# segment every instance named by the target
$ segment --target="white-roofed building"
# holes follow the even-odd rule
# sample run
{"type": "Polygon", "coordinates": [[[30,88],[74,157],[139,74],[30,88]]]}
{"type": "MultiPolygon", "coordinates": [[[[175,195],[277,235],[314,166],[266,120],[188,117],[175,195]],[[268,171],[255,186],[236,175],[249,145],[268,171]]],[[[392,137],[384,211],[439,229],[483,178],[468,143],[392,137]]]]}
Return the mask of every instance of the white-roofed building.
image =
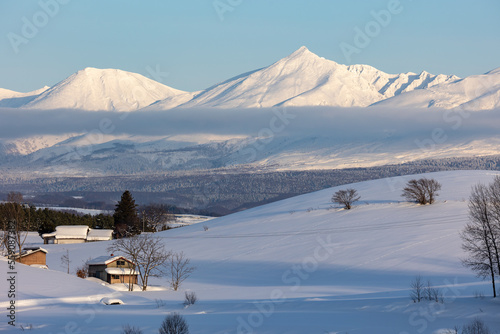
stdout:
{"type": "Polygon", "coordinates": [[[103,241],[112,240],[113,236],[113,230],[109,229],[89,229],[87,236],[87,242],[98,241],[103,241]]]}
{"type": "Polygon", "coordinates": [[[138,280],[138,272],[134,270],[135,265],[133,262],[122,256],[112,256],[101,256],[91,260],[88,263],[89,277],[93,277],[98,278],[111,284],[118,283],[137,284],[138,280]]]}
{"type": "Polygon", "coordinates": [[[83,243],[93,241],[100,241],[111,240],[112,236],[113,230],[107,229],[91,229],[85,225],[65,225],[61,226],[57,226],[55,231],[51,233],[46,233],[41,236],[44,240],[44,244],[60,244],[83,243]]]}

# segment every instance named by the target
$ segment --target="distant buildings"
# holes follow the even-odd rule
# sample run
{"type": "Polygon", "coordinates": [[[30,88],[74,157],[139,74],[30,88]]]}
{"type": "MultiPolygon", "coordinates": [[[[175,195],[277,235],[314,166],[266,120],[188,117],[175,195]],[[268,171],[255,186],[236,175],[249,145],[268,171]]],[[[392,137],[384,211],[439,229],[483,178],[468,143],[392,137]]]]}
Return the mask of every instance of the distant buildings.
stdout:
{"type": "Polygon", "coordinates": [[[62,226],[57,226],[55,232],[42,234],[42,238],[44,239],[44,244],[63,244],[82,243],[96,241],[101,241],[112,240],[112,236],[113,230],[109,229],[92,229],[85,225],[66,225],[62,226]]]}

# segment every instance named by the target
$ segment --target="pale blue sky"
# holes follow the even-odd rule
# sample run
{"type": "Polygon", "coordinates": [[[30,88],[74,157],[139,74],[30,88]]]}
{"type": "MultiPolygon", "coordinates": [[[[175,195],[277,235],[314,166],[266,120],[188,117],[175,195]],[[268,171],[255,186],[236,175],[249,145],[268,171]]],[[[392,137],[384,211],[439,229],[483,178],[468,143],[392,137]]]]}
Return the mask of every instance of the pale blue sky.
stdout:
{"type": "MultiPolygon", "coordinates": [[[[432,73],[454,74],[461,76],[479,74],[500,66],[500,1],[496,0],[400,0],[401,13],[391,15],[390,23],[380,29],[367,46],[358,48],[360,52],[347,60],[340,48],[341,42],[354,45],[355,27],[362,29],[373,20],[371,12],[386,9],[392,0],[348,1],[322,0],[160,0],[156,1],[96,0],[66,0],[56,9],[51,5],[45,11],[53,11],[53,17],[44,13],[39,1],[1,0],[0,8],[0,87],[21,91],[27,91],[54,84],[80,69],[87,67],[117,68],[150,76],[148,69],[158,68],[169,75],[161,78],[162,83],[179,89],[192,91],[199,90],[238,74],[269,65],[304,45],[317,54],[344,64],[364,63],[389,73],[426,70],[432,73]],[[31,23],[38,19],[38,31],[26,37],[22,30],[27,19],[31,23]],[[15,53],[11,41],[13,34],[25,38],[15,53]],[[230,6],[232,10],[224,12],[221,19],[213,4],[230,6]]],[[[53,4],[56,0],[41,0],[41,3],[53,4]]]]}

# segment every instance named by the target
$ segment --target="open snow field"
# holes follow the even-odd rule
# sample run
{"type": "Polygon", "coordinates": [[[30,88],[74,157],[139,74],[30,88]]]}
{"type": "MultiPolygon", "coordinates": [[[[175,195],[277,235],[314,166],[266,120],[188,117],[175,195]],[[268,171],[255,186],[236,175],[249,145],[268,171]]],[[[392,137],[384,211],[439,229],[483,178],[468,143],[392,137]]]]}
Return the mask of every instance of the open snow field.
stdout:
{"type": "MultiPolygon", "coordinates": [[[[489,183],[497,172],[481,171],[436,172],[425,176],[436,178],[443,186],[436,204],[424,206],[404,202],[400,195],[409,176],[352,184],[363,198],[351,211],[341,209],[330,201],[332,194],[343,186],[300,196],[197,224],[158,233],[170,250],[185,252],[197,269],[177,292],[169,291],[167,279],[152,279],[152,291],[120,291],[94,281],[78,279],[74,270],[87,259],[109,254],[106,249],[112,242],[63,245],[46,245],[49,271],[17,264],[16,325],[32,325],[35,333],[119,333],[125,323],[139,327],[146,333],[155,333],[168,312],[180,312],[190,325],[190,333],[366,333],[375,334],[398,333],[440,333],[479,317],[495,332],[500,332],[500,300],[492,300],[490,283],[481,281],[459,263],[463,255],[459,233],[467,221],[467,200],[472,186],[478,182],[489,183]],[[414,304],[409,297],[409,284],[416,274],[442,288],[445,303],[425,302],[414,304]],[[195,291],[200,301],[188,308],[182,306],[186,290],[195,291]],[[71,275],[66,274],[60,259],[68,249],[71,261],[71,275]],[[107,306],[98,302],[105,296],[122,299],[125,304],[107,306]],[[476,293],[483,293],[486,298],[474,298],[476,293]]],[[[4,311],[8,305],[7,295],[8,287],[5,277],[0,285],[3,297],[0,306],[4,311]]],[[[4,315],[0,330],[14,331],[4,315]]],[[[31,245],[41,245],[42,241],[35,233],[29,239],[31,245]]],[[[7,263],[3,258],[0,263],[7,273],[7,263]]]]}

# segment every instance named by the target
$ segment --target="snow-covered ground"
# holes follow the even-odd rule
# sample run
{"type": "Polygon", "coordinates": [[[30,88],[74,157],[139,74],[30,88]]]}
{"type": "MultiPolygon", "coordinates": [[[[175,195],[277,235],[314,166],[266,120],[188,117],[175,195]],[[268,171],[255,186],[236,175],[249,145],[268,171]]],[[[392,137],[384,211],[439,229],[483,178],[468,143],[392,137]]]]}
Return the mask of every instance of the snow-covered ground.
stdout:
{"type": "Polygon", "coordinates": [[[190,225],[204,223],[209,221],[210,220],[214,219],[214,217],[198,215],[184,214],[177,214],[176,216],[175,214],[176,220],[174,223],[170,224],[170,226],[175,227],[187,226],[190,225]]]}
{"type": "Polygon", "coordinates": [[[88,214],[93,216],[101,214],[112,214],[112,211],[107,210],[89,209],[80,208],[68,207],[38,207],[41,209],[47,208],[51,210],[60,211],[75,211],[82,214],[86,215],[88,214]]]}
{"type": "MultiPolygon", "coordinates": [[[[400,191],[410,176],[352,184],[363,198],[351,211],[344,210],[331,203],[330,198],[335,191],[347,186],[323,190],[207,221],[208,231],[198,224],[158,233],[169,249],[185,252],[197,269],[177,292],[160,289],[169,285],[166,279],[153,279],[154,291],[136,292],[117,291],[97,282],[77,278],[74,274],[76,268],[89,258],[105,255],[111,242],[64,245],[46,245],[49,270],[45,270],[17,265],[17,325],[32,324],[35,332],[46,333],[119,333],[123,325],[128,324],[142,328],[145,333],[156,333],[165,315],[171,312],[180,312],[189,323],[191,333],[384,333],[440,333],[479,317],[494,331],[500,331],[500,301],[491,299],[491,285],[478,279],[459,262],[463,255],[459,233],[467,221],[467,200],[472,186],[478,182],[486,183],[500,173],[485,171],[436,172],[425,176],[435,178],[444,185],[436,204],[424,206],[403,202],[400,191]],[[409,284],[417,274],[442,288],[444,303],[424,302],[415,305],[409,298],[409,284]],[[182,304],[186,290],[194,291],[200,300],[194,305],[186,309],[182,304]],[[69,252],[72,274],[66,274],[59,258],[69,252]],[[125,305],[105,305],[99,302],[104,297],[121,299],[125,305]],[[485,298],[474,298],[475,294],[483,293],[485,298]]],[[[0,303],[2,310],[8,306],[6,279],[1,279],[0,289],[4,297],[0,303]]],[[[41,244],[41,239],[35,233],[28,241],[33,245],[41,244]]],[[[0,324],[0,330],[12,330],[5,319],[0,324]]],[[[1,265],[7,269],[7,262],[2,259],[1,265]]]]}

